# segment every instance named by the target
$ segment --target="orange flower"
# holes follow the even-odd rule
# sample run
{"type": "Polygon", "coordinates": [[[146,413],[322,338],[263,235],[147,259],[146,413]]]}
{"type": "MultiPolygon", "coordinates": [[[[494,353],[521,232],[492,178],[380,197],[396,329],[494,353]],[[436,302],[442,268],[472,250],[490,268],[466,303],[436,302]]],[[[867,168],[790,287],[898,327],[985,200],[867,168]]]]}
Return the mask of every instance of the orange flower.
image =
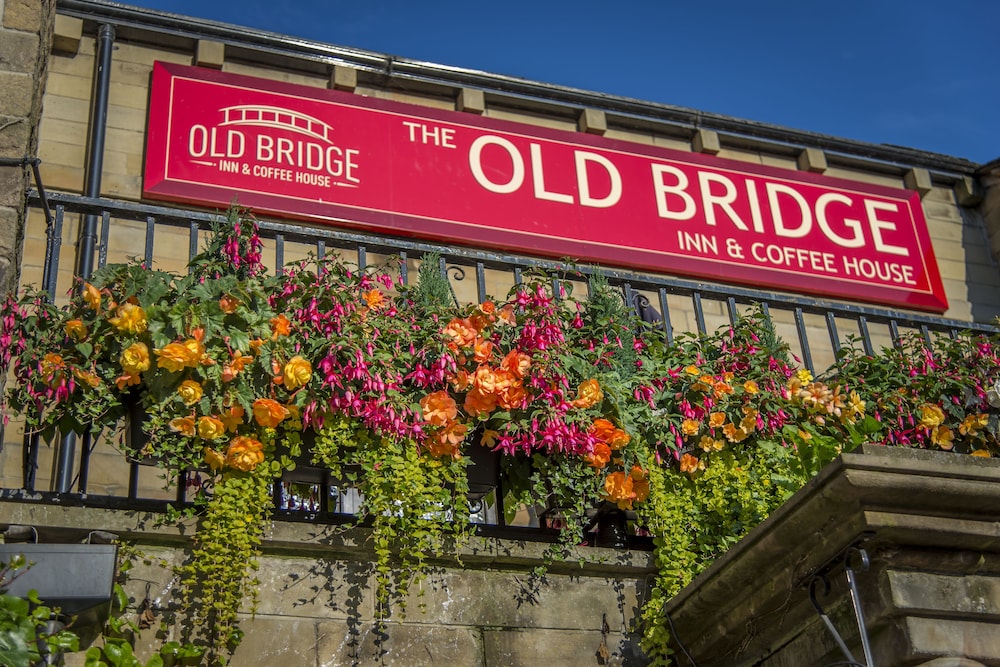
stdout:
{"type": "Polygon", "coordinates": [[[944,450],[951,450],[954,446],[954,433],[948,426],[941,425],[932,430],[931,435],[931,442],[944,450]]]}
{"type": "Polygon", "coordinates": [[[573,407],[585,409],[592,407],[603,401],[603,392],[597,380],[592,378],[583,381],[578,388],[577,398],[570,402],[573,407]]]}
{"type": "Polygon", "coordinates": [[[253,415],[256,422],[261,426],[273,428],[279,425],[285,418],[289,416],[289,412],[286,407],[277,401],[266,398],[257,398],[253,404],[253,415]]]}
{"type": "Polygon", "coordinates": [[[585,459],[589,465],[597,469],[602,469],[607,465],[611,457],[611,450],[609,446],[601,441],[594,444],[594,451],[590,454],[585,456],[585,459]]]}
{"type": "Polygon", "coordinates": [[[182,418],[174,418],[169,422],[169,426],[173,431],[178,432],[185,436],[192,437],[196,434],[196,426],[194,417],[184,417],[182,418]]]}
{"type": "Polygon", "coordinates": [[[140,384],[141,380],[139,376],[135,374],[129,374],[127,373],[116,378],[115,383],[117,387],[120,391],[124,391],[126,387],[140,384]]]}
{"type": "Polygon", "coordinates": [[[971,452],[970,455],[972,456],[984,458],[990,458],[991,456],[990,452],[987,450],[978,449],[971,452]]]}
{"type": "Polygon", "coordinates": [[[122,332],[133,334],[141,333],[147,329],[148,325],[148,321],[145,313],[141,306],[135,303],[127,302],[116,308],[116,317],[109,318],[109,322],[117,329],[122,332]]]}
{"type": "Polygon", "coordinates": [[[473,386],[486,394],[492,394],[496,392],[504,382],[505,378],[501,377],[496,370],[486,365],[481,365],[473,374],[471,380],[473,386]]]}
{"type": "Polygon", "coordinates": [[[477,388],[472,388],[466,395],[463,407],[470,416],[475,417],[483,413],[487,414],[493,411],[496,407],[498,395],[494,394],[485,394],[477,388]]]}
{"type": "Polygon", "coordinates": [[[230,361],[223,365],[222,376],[223,382],[231,382],[239,373],[243,371],[246,366],[254,361],[253,355],[244,355],[239,349],[231,353],[230,361]]]}
{"type": "Polygon", "coordinates": [[[237,405],[229,408],[220,415],[220,419],[225,426],[228,432],[235,432],[242,423],[244,419],[245,411],[241,406],[237,405]]]}
{"type": "Polygon", "coordinates": [[[649,491],[648,472],[639,466],[633,466],[630,473],[630,476],[633,482],[633,490],[636,502],[644,502],[649,497],[649,491]]]}
{"type": "Polygon", "coordinates": [[[203,451],[205,461],[213,471],[217,471],[225,465],[225,458],[221,453],[214,449],[206,446],[203,451]]]}
{"type": "Polygon", "coordinates": [[[623,429],[615,428],[607,443],[612,450],[618,451],[630,442],[630,436],[623,429]]]}
{"type": "Polygon", "coordinates": [[[522,378],[526,377],[531,366],[531,357],[524,353],[513,350],[505,356],[500,365],[501,369],[511,373],[518,378],[522,378]]]}
{"type": "Polygon", "coordinates": [[[426,395],[420,402],[423,419],[428,422],[435,425],[442,426],[455,419],[457,412],[457,405],[454,399],[449,395],[447,391],[443,390],[426,395]]]}
{"type": "Polygon", "coordinates": [[[511,326],[516,324],[516,316],[513,305],[507,304],[501,308],[498,314],[498,319],[500,323],[511,326]]]}
{"type": "Polygon", "coordinates": [[[474,344],[474,361],[479,364],[484,364],[488,362],[492,356],[493,352],[493,343],[478,336],[474,344]]]}
{"type": "Polygon", "coordinates": [[[84,283],[82,297],[92,310],[99,311],[101,306],[102,296],[100,291],[96,287],[89,283],[84,283]]]}
{"type": "Polygon", "coordinates": [[[723,432],[727,440],[734,443],[741,442],[749,436],[749,431],[739,427],[732,423],[727,423],[723,428],[723,432]]]}
{"type": "Polygon", "coordinates": [[[596,418],[592,424],[590,432],[596,439],[606,443],[609,443],[614,436],[616,428],[612,422],[604,418],[596,418]]]}
{"type": "Polygon", "coordinates": [[[281,336],[288,336],[291,332],[291,323],[285,315],[282,314],[269,320],[272,333],[272,338],[276,339],[281,336]]]}
{"type": "Polygon", "coordinates": [[[203,389],[200,383],[193,380],[185,380],[180,385],[177,390],[183,401],[188,406],[193,405],[201,400],[203,393],[203,389]]]}
{"type": "Polygon", "coordinates": [[[464,391],[469,388],[470,378],[470,374],[464,369],[459,369],[450,380],[450,382],[455,391],[464,391]]]}
{"type": "Polygon", "coordinates": [[[230,314],[235,313],[239,305],[239,300],[232,295],[226,294],[219,299],[219,306],[223,313],[230,314]]]}
{"type": "Polygon", "coordinates": [[[697,366],[693,365],[689,365],[684,369],[687,374],[694,376],[698,376],[701,372],[697,366]]]}
{"type": "Polygon", "coordinates": [[[64,326],[65,333],[70,337],[78,341],[82,341],[86,338],[88,330],[81,320],[78,319],[74,319],[66,322],[64,326]]]}
{"type": "Polygon", "coordinates": [[[920,426],[927,429],[931,429],[940,425],[944,422],[945,416],[943,411],[937,404],[923,403],[918,409],[920,414],[919,419],[920,426]]]}
{"type": "Polygon", "coordinates": [[[684,419],[682,423],[682,432],[688,436],[694,436],[699,432],[701,425],[701,421],[690,419],[684,419]]]}
{"type": "Polygon", "coordinates": [[[445,327],[442,332],[448,341],[449,348],[453,350],[469,347],[473,345],[479,333],[469,320],[464,318],[453,318],[445,327]]]}
{"type": "Polygon", "coordinates": [[[970,414],[964,418],[962,422],[959,426],[959,431],[961,435],[975,435],[981,430],[985,428],[988,424],[988,414],[978,414],[972,415],[970,414]]]}
{"type": "Polygon", "coordinates": [[[82,383],[94,388],[98,387],[101,383],[100,378],[94,373],[90,371],[84,371],[80,369],[73,369],[73,374],[76,379],[82,383]]]}
{"type": "Polygon", "coordinates": [[[220,438],[224,436],[226,431],[225,425],[219,418],[212,416],[201,416],[197,422],[197,431],[200,438],[207,440],[211,440],[220,438]]]}
{"type": "Polygon", "coordinates": [[[150,368],[151,362],[148,348],[146,344],[141,342],[135,342],[121,353],[119,361],[124,372],[129,375],[136,376],[150,368]]]}
{"type": "Polygon", "coordinates": [[[312,375],[312,368],[310,362],[301,356],[296,355],[290,359],[285,365],[283,370],[284,376],[284,386],[291,391],[293,391],[308,384],[312,375]]]}
{"type": "Polygon", "coordinates": [[[709,423],[710,428],[718,428],[722,426],[726,421],[726,414],[723,412],[714,412],[710,414],[709,423]]]}
{"type": "Polygon", "coordinates": [[[719,451],[723,449],[725,444],[721,439],[716,439],[704,434],[698,443],[700,448],[704,451],[707,452],[719,451]]]}
{"type": "Polygon", "coordinates": [[[377,311],[383,309],[386,304],[386,299],[383,293],[376,288],[362,293],[362,298],[370,309],[377,311]]]}
{"type": "Polygon", "coordinates": [[[756,382],[752,380],[749,380],[744,383],[743,387],[745,392],[751,394],[755,394],[759,393],[759,388],[756,382]]]}
{"type": "Polygon", "coordinates": [[[434,438],[428,439],[428,449],[432,456],[444,456],[448,455],[454,458],[460,458],[460,452],[459,447],[464,440],[468,427],[460,422],[450,422],[436,433],[434,438]]]}
{"type": "Polygon", "coordinates": [[[524,387],[518,382],[504,386],[497,395],[497,402],[502,408],[507,410],[522,408],[528,399],[528,394],[524,387]]]}
{"type": "Polygon", "coordinates": [[[680,461],[680,468],[681,472],[691,473],[692,474],[700,470],[704,470],[705,464],[696,457],[690,454],[682,454],[680,461]]]}
{"type": "Polygon", "coordinates": [[[264,460],[263,446],[261,442],[253,438],[245,436],[238,436],[233,438],[228,448],[226,455],[226,463],[233,468],[246,472],[252,471],[259,464],[264,460]]]}

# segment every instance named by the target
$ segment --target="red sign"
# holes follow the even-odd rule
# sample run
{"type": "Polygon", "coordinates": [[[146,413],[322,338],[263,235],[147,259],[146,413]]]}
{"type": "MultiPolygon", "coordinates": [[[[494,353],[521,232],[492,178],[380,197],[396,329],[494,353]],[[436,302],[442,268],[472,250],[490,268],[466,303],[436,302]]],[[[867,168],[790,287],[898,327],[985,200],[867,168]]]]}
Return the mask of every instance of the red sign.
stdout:
{"type": "Polygon", "coordinates": [[[402,235],[659,272],[941,312],[948,308],[918,196],[913,192],[557,130],[180,65],[157,63],[153,74],[144,189],[145,197],[226,206],[236,196],[241,204],[271,214],[402,235]]]}

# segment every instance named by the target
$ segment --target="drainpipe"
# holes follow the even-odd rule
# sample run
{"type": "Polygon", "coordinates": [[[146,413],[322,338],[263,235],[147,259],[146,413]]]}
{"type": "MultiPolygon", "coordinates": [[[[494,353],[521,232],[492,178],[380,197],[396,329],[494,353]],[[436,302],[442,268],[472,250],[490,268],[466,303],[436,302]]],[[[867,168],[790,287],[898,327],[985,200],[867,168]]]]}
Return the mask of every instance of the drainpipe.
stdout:
{"type": "MultiPolygon", "coordinates": [[[[88,143],[88,158],[84,193],[86,197],[98,198],[100,194],[106,133],[111,63],[115,37],[115,28],[109,24],[102,24],[98,30],[98,53],[95,62],[92,115],[88,143]]],[[[89,278],[94,268],[94,256],[96,251],[98,218],[93,214],[87,214],[84,218],[78,239],[76,273],[83,279],[89,278]]],[[[75,452],[75,436],[70,433],[63,435],[58,453],[55,480],[55,491],[63,493],[69,492],[72,484],[75,452]]],[[[91,438],[89,432],[84,438],[84,450],[88,452],[91,438]]]]}

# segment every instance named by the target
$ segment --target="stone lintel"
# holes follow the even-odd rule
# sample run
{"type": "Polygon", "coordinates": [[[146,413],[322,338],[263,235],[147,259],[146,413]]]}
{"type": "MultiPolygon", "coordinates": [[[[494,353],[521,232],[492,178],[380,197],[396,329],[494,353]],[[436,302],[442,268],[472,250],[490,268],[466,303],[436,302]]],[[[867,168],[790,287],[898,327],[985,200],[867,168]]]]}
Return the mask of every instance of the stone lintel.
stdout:
{"type": "Polygon", "coordinates": [[[194,64],[197,66],[216,69],[222,69],[225,59],[225,43],[212,40],[200,39],[197,43],[194,64]]]}
{"type": "Polygon", "coordinates": [[[828,167],[824,151],[816,148],[806,148],[797,156],[797,165],[800,170],[815,173],[822,173],[826,171],[828,167]]]}
{"type": "Polygon", "coordinates": [[[328,86],[330,89],[354,92],[357,87],[357,70],[351,67],[339,65],[333,66],[328,86]]]}
{"type": "Polygon", "coordinates": [[[485,114],[485,95],[483,90],[468,88],[460,88],[456,98],[456,110],[479,115],[485,114]]]}
{"type": "Polygon", "coordinates": [[[582,110],[578,118],[578,130],[582,132],[598,135],[604,135],[607,130],[607,124],[606,115],[604,111],[596,109],[587,108],[582,110]]]}
{"type": "Polygon", "coordinates": [[[922,168],[913,168],[904,175],[904,183],[906,188],[917,191],[923,198],[933,187],[929,171],[922,168]]]}

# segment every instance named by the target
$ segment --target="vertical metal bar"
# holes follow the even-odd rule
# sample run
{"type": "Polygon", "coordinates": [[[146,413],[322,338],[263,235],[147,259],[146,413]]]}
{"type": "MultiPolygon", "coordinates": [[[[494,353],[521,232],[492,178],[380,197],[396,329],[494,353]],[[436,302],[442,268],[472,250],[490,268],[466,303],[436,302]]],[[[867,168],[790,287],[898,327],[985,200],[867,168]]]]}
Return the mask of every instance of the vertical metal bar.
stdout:
{"type": "Polygon", "coordinates": [[[665,288],[660,288],[658,291],[659,302],[661,310],[663,329],[667,342],[672,344],[673,340],[673,328],[671,322],[666,290],[665,288]]]}
{"type": "Polygon", "coordinates": [[[398,254],[400,258],[400,280],[403,285],[408,285],[408,266],[407,261],[408,259],[406,251],[400,251],[398,254]]]}
{"type": "MultiPolygon", "coordinates": [[[[860,638],[865,659],[866,667],[875,667],[872,650],[868,636],[865,619],[860,599],[855,572],[850,562],[850,552],[845,563],[845,568],[850,589],[851,600],[855,613],[859,629],[860,638]]],[[[868,556],[864,549],[856,549],[861,557],[863,570],[867,570],[868,564],[868,556]]]]}
{"type": "Polygon", "coordinates": [[[929,347],[933,345],[933,341],[928,325],[921,325],[920,330],[926,344],[929,347]]]}
{"type": "Polygon", "coordinates": [[[110,229],[110,211],[103,211],[102,215],[100,239],[98,254],[98,268],[104,267],[107,263],[110,229]]]}
{"type": "Polygon", "coordinates": [[[890,336],[893,346],[899,348],[901,345],[898,323],[896,319],[891,319],[889,323],[889,330],[890,336]]]}
{"type": "Polygon", "coordinates": [[[279,478],[272,483],[272,502],[275,509],[278,510],[286,509],[284,506],[284,482],[279,478]]]}
{"type": "Polygon", "coordinates": [[[25,433],[23,443],[22,478],[22,488],[28,492],[34,492],[35,488],[36,475],[38,466],[38,453],[40,436],[36,433],[25,433]]]}
{"type": "Polygon", "coordinates": [[[803,362],[805,366],[810,372],[814,372],[813,362],[812,360],[802,308],[797,306],[794,311],[794,317],[803,358],[803,362]]]}
{"type": "Polygon", "coordinates": [[[153,262],[153,252],[155,229],[155,218],[152,216],[147,216],[146,219],[145,242],[144,253],[144,267],[151,270],[153,262]]]}
{"type": "Polygon", "coordinates": [[[330,484],[324,480],[319,485],[320,496],[319,501],[319,511],[325,513],[330,512],[330,484]]]}
{"type": "Polygon", "coordinates": [[[628,310],[637,318],[640,316],[638,306],[635,297],[635,293],[631,286],[630,282],[623,282],[622,287],[623,299],[628,310]]]}
{"type": "Polygon", "coordinates": [[[135,500],[138,496],[138,489],[140,465],[136,462],[131,462],[129,467],[128,486],[128,498],[135,500]]]}
{"type": "Polygon", "coordinates": [[[90,457],[93,447],[93,433],[87,432],[81,437],[81,445],[80,466],[78,478],[78,492],[82,494],[86,494],[89,480],[89,471],[90,457]]]}
{"type": "Polygon", "coordinates": [[[357,258],[358,266],[359,270],[363,271],[368,265],[366,247],[363,245],[357,245],[357,258]]]}
{"type": "Polygon", "coordinates": [[[176,481],[177,484],[176,499],[177,504],[185,504],[187,497],[187,487],[188,471],[185,470],[178,473],[176,481]]]}
{"type": "Polygon", "coordinates": [[[58,493],[67,493],[71,490],[73,479],[73,473],[76,444],[76,435],[72,432],[62,434],[56,453],[55,467],[52,490],[58,493]]]}
{"type": "Polygon", "coordinates": [[[65,207],[57,204],[54,223],[47,233],[46,260],[43,275],[43,289],[47,292],[49,300],[54,300],[57,284],[62,238],[62,232],[65,215],[65,207]]]}
{"type": "Polygon", "coordinates": [[[761,301],[759,304],[762,313],[768,320],[772,320],[771,319],[769,304],[767,301],[761,301]]]}
{"type": "Polygon", "coordinates": [[[521,285],[523,282],[522,268],[519,266],[515,266],[514,271],[514,277],[515,285],[521,285]]]}
{"type": "Polygon", "coordinates": [[[476,272],[477,294],[478,300],[480,304],[486,301],[485,268],[483,262],[476,262],[476,272]]]}
{"type": "Polygon", "coordinates": [[[858,321],[859,330],[862,338],[863,345],[866,355],[870,356],[874,355],[874,351],[868,327],[866,316],[859,316],[858,321]]]}
{"type": "Polygon", "coordinates": [[[284,274],[284,266],[285,262],[284,258],[285,242],[285,234],[277,233],[274,238],[275,242],[275,274],[280,276],[284,274]]]}
{"type": "Polygon", "coordinates": [[[193,221],[189,221],[189,262],[198,254],[199,226],[197,221],[191,220],[193,221]]]}
{"type": "Polygon", "coordinates": [[[835,314],[831,311],[826,312],[826,318],[827,326],[830,337],[832,348],[835,355],[839,353],[841,347],[837,328],[835,314]]]}
{"type": "Polygon", "coordinates": [[[562,299],[562,292],[561,281],[557,276],[553,275],[551,281],[552,287],[553,297],[558,301],[562,299]]]}
{"type": "Polygon", "coordinates": [[[734,297],[731,296],[727,298],[726,302],[729,320],[731,325],[735,326],[736,323],[739,316],[739,314],[737,310],[736,301],[734,297]]]}
{"type": "Polygon", "coordinates": [[[322,259],[325,257],[326,251],[326,244],[324,239],[318,239],[316,243],[316,250],[317,258],[322,259]]]}
{"type": "Polygon", "coordinates": [[[707,331],[702,303],[702,300],[700,292],[696,291],[692,293],[692,298],[695,312],[697,328],[699,333],[705,335],[707,331]]]}

